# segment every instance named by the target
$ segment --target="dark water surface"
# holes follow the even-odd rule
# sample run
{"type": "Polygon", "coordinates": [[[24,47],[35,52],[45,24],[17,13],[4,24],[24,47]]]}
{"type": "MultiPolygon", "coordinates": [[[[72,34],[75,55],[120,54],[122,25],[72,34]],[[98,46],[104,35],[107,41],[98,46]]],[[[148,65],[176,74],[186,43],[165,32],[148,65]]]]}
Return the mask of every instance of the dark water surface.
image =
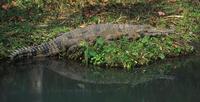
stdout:
{"type": "Polygon", "coordinates": [[[118,70],[104,70],[96,68],[91,68],[89,69],[80,65],[76,63],[70,62],[66,63],[66,62],[57,60],[49,59],[44,59],[28,61],[24,61],[13,64],[3,63],[0,65],[1,69],[7,69],[6,74],[1,75],[0,82],[0,102],[200,102],[200,56],[190,57],[174,60],[169,61],[165,63],[154,64],[150,66],[146,67],[146,72],[140,73],[120,71],[118,70]],[[173,69],[170,76],[163,75],[162,73],[167,72],[168,69],[173,69]],[[147,73],[149,69],[153,70],[154,69],[159,70],[151,73],[147,73]]]}

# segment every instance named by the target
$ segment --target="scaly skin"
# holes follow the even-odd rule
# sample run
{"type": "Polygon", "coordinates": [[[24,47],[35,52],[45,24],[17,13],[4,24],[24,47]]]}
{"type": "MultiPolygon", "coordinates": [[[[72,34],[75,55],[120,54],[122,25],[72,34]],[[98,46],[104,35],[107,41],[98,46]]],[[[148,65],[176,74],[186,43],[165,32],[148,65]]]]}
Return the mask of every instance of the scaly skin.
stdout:
{"type": "Polygon", "coordinates": [[[118,38],[123,35],[133,39],[136,38],[140,37],[142,35],[152,35],[150,36],[159,35],[167,35],[174,32],[173,30],[165,29],[159,29],[152,27],[148,25],[139,25],[119,24],[98,24],[96,25],[91,25],[87,27],[83,28],[79,28],[63,34],[54,39],[50,41],[37,46],[27,47],[26,47],[16,50],[12,53],[9,56],[11,60],[20,58],[25,56],[28,57],[37,57],[54,55],[62,51],[64,51],[71,47],[71,46],[76,45],[80,43],[80,41],[85,40],[91,42],[93,42],[96,38],[100,36],[106,39],[107,40],[113,40],[118,38]]]}

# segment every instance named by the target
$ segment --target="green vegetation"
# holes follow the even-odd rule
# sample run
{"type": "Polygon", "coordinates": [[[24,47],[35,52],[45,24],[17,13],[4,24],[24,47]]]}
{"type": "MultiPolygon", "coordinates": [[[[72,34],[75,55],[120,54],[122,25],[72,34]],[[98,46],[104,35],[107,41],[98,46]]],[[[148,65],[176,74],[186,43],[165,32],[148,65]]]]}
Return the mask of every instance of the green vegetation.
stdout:
{"type": "Polygon", "coordinates": [[[1,4],[0,13],[0,59],[4,59],[13,50],[25,46],[36,45],[54,38],[61,32],[66,32],[75,28],[90,25],[88,24],[108,23],[114,23],[149,24],[156,27],[172,28],[176,29],[177,34],[163,37],[159,36],[153,37],[145,36],[134,41],[131,41],[124,37],[117,41],[105,42],[103,38],[98,38],[95,44],[92,45],[86,42],[82,42],[81,45],[84,50],[80,50],[75,54],[69,57],[78,58],[83,57],[84,62],[91,63],[95,65],[121,66],[129,69],[139,65],[146,65],[160,59],[165,59],[163,58],[185,55],[193,52],[196,50],[188,43],[195,41],[200,41],[200,37],[198,35],[200,31],[200,4],[198,1],[188,0],[108,0],[96,0],[96,2],[93,0],[51,0],[47,1],[41,0],[18,0],[16,1],[8,0],[8,2],[1,4]]]}
{"type": "Polygon", "coordinates": [[[106,65],[111,67],[116,66],[114,67],[118,67],[120,66],[128,69],[133,68],[137,65],[146,65],[152,62],[153,61],[160,59],[164,59],[166,57],[173,57],[181,55],[189,54],[193,51],[193,47],[186,43],[185,42],[187,41],[181,41],[184,43],[178,43],[179,39],[171,36],[164,37],[162,36],[153,37],[147,36],[145,36],[135,41],[130,41],[125,37],[122,38],[118,41],[112,41],[108,43],[102,38],[99,38],[95,41],[97,42],[93,45],[92,45],[86,42],[82,42],[81,45],[84,49],[84,57],[87,64],[89,60],[90,62],[88,63],[91,63],[95,65],[106,65]]]}

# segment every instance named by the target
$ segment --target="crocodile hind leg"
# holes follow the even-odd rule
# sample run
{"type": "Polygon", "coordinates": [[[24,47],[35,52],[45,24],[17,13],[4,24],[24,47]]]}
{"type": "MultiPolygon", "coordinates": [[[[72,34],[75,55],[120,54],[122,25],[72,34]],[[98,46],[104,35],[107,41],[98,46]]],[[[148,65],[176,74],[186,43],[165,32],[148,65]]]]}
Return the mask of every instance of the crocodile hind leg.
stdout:
{"type": "Polygon", "coordinates": [[[67,53],[67,54],[71,54],[69,53],[75,52],[76,49],[77,51],[78,47],[81,47],[76,44],[74,45],[72,45],[72,46],[68,48],[67,53]]]}
{"type": "Polygon", "coordinates": [[[82,57],[84,49],[79,46],[80,45],[75,44],[70,47],[68,49],[66,53],[69,58],[72,59],[76,59],[82,57]]]}

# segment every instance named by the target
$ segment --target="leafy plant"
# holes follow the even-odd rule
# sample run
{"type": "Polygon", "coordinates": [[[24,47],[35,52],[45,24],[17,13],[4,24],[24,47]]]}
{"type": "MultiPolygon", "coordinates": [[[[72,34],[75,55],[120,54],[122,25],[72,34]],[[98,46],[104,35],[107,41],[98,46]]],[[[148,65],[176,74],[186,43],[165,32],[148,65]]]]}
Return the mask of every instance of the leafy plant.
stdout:
{"type": "Polygon", "coordinates": [[[191,46],[186,43],[182,44],[177,43],[175,38],[168,37],[155,37],[145,36],[135,41],[129,41],[127,37],[122,37],[120,40],[116,41],[107,42],[102,38],[97,38],[95,44],[90,44],[86,42],[83,42],[85,43],[80,45],[85,48],[84,49],[84,55],[85,61],[91,63],[95,65],[106,65],[112,67],[120,66],[129,69],[133,68],[137,65],[144,65],[149,64],[149,63],[159,59],[164,59],[168,56],[178,56],[182,54],[190,52],[193,50],[191,46]]]}

